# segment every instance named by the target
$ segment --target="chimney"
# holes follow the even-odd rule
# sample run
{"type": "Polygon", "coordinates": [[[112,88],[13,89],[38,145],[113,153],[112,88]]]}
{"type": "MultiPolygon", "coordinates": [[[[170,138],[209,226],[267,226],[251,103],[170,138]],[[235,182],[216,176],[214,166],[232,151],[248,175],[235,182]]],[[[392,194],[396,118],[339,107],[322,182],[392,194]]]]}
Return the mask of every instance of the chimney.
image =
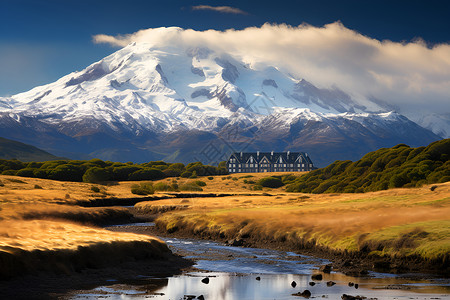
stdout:
{"type": "Polygon", "coordinates": [[[243,154],[243,152],[240,152],[240,156],[242,160],[243,154]]]}
{"type": "Polygon", "coordinates": [[[290,151],[287,151],[287,159],[289,159],[289,157],[290,151]]]}
{"type": "Polygon", "coordinates": [[[259,159],[259,151],[257,151],[257,156],[259,159]]]}
{"type": "Polygon", "coordinates": [[[275,151],[271,151],[271,156],[273,156],[274,152],[275,151]]]}

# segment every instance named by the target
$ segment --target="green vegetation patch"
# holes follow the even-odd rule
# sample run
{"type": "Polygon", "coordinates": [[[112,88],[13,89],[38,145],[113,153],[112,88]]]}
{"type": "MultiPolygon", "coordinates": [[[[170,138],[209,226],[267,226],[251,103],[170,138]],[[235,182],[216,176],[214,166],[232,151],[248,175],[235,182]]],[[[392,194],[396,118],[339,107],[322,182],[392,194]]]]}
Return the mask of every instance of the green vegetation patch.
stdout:
{"type": "Polygon", "coordinates": [[[8,175],[66,181],[96,183],[100,183],[108,181],[128,181],[158,180],[168,177],[176,177],[197,178],[197,176],[226,175],[228,173],[223,161],[217,167],[208,165],[204,165],[200,162],[191,163],[187,165],[180,163],[168,163],[161,161],[154,161],[140,164],[103,161],[99,159],[85,160],[59,160],[43,162],[23,162],[16,160],[8,160],[0,159],[0,173],[3,175],[8,175]]]}
{"type": "Polygon", "coordinates": [[[426,147],[411,148],[407,145],[401,144],[391,148],[383,148],[367,154],[357,162],[345,161],[337,161],[324,168],[312,171],[298,178],[289,177],[282,181],[288,185],[285,191],[292,192],[315,193],[354,193],[384,190],[389,188],[408,187],[419,187],[425,184],[440,183],[450,181],[450,138],[432,143],[426,147]]]}

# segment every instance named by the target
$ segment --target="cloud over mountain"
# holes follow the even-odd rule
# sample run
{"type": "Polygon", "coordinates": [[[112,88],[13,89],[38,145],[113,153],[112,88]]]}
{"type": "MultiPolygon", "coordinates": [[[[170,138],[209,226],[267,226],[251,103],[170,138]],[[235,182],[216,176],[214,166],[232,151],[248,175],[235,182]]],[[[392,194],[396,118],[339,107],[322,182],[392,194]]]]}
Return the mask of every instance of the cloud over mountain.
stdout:
{"type": "Polygon", "coordinates": [[[96,43],[108,43],[115,46],[124,46],[134,41],[151,43],[156,48],[169,45],[186,49],[194,47],[207,47],[217,52],[226,52],[250,64],[256,69],[259,65],[272,65],[289,72],[294,76],[307,79],[320,87],[338,87],[356,98],[381,99],[399,108],[403,114],[412,115],[419,111],[425,111],[437,113],[449,113],[450,77],[450,44],[442,44],[429,47],[421,40],[401,43],[386,40],[381,42],[345,27],[340,21],[320,27],[305,24],[295,27],[282,24],[265,24],[261,27],[251,27],[241,30],[233,30],[219,31],[215,30],[199,31],[174,27],[145,29],[131,34],[114,36],[106,35],[95,35],[93,38],[96,43]]]}

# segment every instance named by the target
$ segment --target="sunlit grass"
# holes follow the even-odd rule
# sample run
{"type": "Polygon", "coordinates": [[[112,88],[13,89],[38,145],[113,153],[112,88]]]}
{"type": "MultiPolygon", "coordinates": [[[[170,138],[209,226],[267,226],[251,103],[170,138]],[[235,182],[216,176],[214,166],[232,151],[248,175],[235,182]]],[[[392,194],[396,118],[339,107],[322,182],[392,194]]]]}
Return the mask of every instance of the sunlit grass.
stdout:
{"type": "MultiPolygon", "coordinates": [[[[252,196],[248,195],[213,198],[199,198],[191,200],[183,211],[174,210],[163,214],[156,221],[158,226],[170,232],[179,230],[196,234],[200,236],[217,236],[230,239],[243,236],[262,241],[286,243],[298,248],[316,246],[335,251],[345,251],[350,252],[363,251],[373,255],[399,257],[413,256],[428,260],[446,260],[450,249],[450,183],[442,183],[432,192],[429,187],[396,189],[362,194],[335,194],[313,195],[271,192],[272,196],[256,195],[252,196]],[[401,236],[419,227],[426,234],[408,237],[411,243],[401,243],[401,236]]],[[[181,199],[171,199],[138,203],[136,207],[143,210],[164,205],[181,205],[181,199]]]]}

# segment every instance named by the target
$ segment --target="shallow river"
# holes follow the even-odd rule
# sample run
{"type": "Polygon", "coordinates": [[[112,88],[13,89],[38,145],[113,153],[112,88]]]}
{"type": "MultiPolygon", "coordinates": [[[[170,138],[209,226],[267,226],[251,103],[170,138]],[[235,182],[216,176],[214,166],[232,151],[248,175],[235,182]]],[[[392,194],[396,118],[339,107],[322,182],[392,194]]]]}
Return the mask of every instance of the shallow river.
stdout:
{"type": "MultiPolygon", "coordinates": [[[[187,273],[166,278],[142,277],[132,279],[132,283],[123,284],[113,281],[108,286],[102,286],[86,291],[80,291],[71,295],[70,299],[181,299],[209,299],[213,300],[278,299],[306,299],[299,296],[291,295],[308,290],[312,293],[310,299],[340,299],[343,294],[364,296],[368,298],[379,299],[450,299],[450,280],[439,278],[423,280],[418,279],[402,279],[391,274],[369,273],[370,277],[364,278],[358,278],[346,276],[340,273],[323,274],[323,278],[320,282],[311,279],[312,274],[317,273],[318,266],[326,264],[326,260],[300,255],[290,252],[252,248],[232,247],[209,241],[171,238],[163,238],[174,252],[196,261],[195,267],[201,271],[187,273]],[[353,286],[349,286],[349,282],[359,284],[357,289],[353,286]],[[331,287],[327,285],[330,281],[335,282],[331,287]]],[[[147,226],[150,224],[136,224],[136,226],[147,226]]]]}

